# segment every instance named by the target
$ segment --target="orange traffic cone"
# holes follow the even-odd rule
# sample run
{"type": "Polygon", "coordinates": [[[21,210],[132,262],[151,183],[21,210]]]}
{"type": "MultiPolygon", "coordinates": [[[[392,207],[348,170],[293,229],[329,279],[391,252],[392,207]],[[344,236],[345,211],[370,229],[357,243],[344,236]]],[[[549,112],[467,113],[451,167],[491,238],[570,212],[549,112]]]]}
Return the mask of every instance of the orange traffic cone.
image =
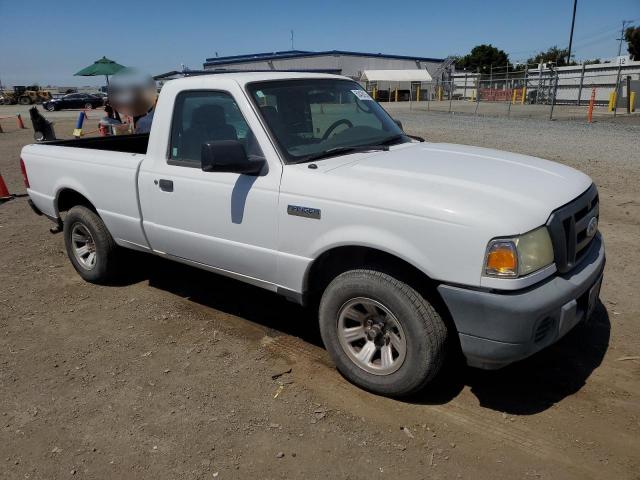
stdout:
{"type": "Polygon", "coordinates": [[[12,197],[8,190],[4,181],[1,174],[0,175],[0,201],[3,201],[11,199],[12,197]]]}
{"type": "Polygon", "coordinates": [[[18,112],[17,117],[17,125],[19,129],[24,129],[26,128],[20,114],[18,112]]]}

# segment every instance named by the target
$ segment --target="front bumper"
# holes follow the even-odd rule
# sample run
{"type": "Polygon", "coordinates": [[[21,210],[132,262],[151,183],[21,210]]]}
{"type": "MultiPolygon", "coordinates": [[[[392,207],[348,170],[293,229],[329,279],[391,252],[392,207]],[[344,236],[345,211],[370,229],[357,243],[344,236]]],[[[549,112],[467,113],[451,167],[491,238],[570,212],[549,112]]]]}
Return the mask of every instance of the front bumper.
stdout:
{"type": "Polygon", "coordinates": [[[570,272],[564,275],[557,275],[529,288],[512,292],[497,293],[441,284],[438,289],[451,314],[459,335],[462,350],[470,366],[488,369],[496,369],[527,357],[557,341],[592,312],[597,300],[605,263],[605,255],[603,237],[598,233],[581,262],[570,272]]]}

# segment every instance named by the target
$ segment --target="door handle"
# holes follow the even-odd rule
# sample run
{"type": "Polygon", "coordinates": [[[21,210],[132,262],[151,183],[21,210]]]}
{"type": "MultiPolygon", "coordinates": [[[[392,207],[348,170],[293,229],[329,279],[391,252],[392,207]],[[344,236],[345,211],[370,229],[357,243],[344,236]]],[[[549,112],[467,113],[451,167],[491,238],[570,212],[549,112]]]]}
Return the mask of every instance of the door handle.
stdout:
{"type": "Polygon", "coordinates": [[[173,181],[164,179],[160,179],[158,183],[159,187],[162,191],[171,192],[174,190],[173,181]]]}

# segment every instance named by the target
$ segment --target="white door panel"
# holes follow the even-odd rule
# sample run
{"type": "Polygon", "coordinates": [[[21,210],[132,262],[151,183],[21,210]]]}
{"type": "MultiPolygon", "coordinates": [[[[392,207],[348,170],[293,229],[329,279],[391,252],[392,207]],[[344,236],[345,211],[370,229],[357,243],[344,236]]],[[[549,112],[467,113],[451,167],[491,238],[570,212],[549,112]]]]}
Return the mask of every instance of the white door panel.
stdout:
{"type": "Polygon", "coordinates": [[[145,221],[144,226],[153,249],[197,262],[269,281],[275,280],[278,189],[279,173],[270,172],[261,178],[229,173],[204,172],[194,168],[167,165],[158,172],[141,172],[139,180],[147,207],[143,207],[145,221]],[[161,179],[173,181],[173,192],[162,191],[155,182],[161,179]]]}
{"type": "Polygon", "coordinates": [[[173,91],[174,86],[169,82],[165,87],[167,95],[174,95],[176,99],[174,105],[162,104],[156,114],[159,122],[154,125],[149,150],[140,170],[138,181],[145,232],[153,250],[219,269],[268,282],[276,282],[278,221],[277,217],[278,199],[282,165],[238,85],[228,80],[220,79],[219,85],[225,87],[224,91],[186,89],[173,91]],[[201,170],[199,156],[201,142],[237,139],[243,143],[247,152],[262,153],[267,161],[266,175],[254,176],[217,172],[205,172],[201,170]],[[164,188],[161,181],[172,182],[172,189],[164,188]],[[252,133],[256,143],[247,141],[252,133]]]}

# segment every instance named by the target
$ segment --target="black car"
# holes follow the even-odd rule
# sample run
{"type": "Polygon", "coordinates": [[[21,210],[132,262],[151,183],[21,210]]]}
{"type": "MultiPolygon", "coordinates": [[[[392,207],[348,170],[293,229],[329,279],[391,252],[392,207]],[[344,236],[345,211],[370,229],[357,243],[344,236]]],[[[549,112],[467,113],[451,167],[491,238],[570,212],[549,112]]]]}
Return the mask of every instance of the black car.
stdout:
{"type": "Polygon", "coordinates": [[[104,100],[97,96],[89,94],[79,93],[72,93],[59,98],[42,103],[44,108],[49,111],[54,111],[64,109],[93,109],[104,105],[104,100]]]}

